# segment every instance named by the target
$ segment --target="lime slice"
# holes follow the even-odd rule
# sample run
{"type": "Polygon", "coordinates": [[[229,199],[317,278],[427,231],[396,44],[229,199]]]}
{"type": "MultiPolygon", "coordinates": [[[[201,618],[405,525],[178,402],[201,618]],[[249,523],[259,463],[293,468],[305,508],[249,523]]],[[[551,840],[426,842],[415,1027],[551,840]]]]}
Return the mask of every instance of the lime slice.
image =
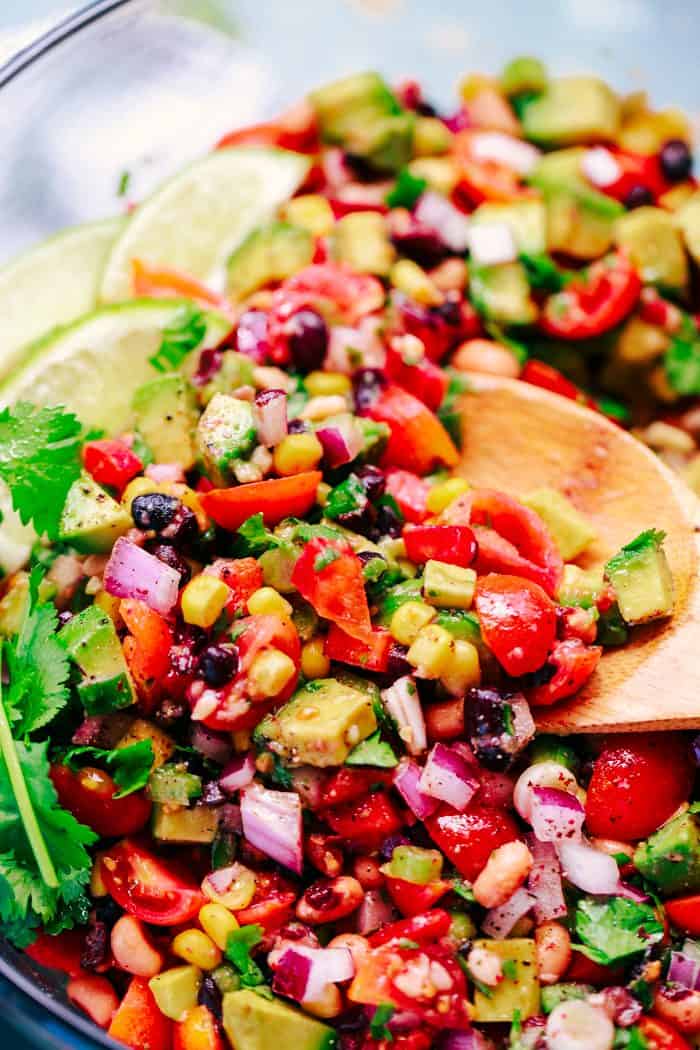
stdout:
{"type": "Polygon", "coordinates": [[[300,154],[271,148],[240,147],[217,151],[194,163],[162,186],[136,209],[114,245],[105,267],[100,292],[101,299],[106,302],[123,301],[132,295],[131,262],[136,258],[152,266],[165,266],[183,271],[219,289],[223,287],[224,268],[229,255],[253,229],[267,219],[283,201],[287,200],[302,182],[310,166],[309,158],[300,154]]]}
{"type": "Polygon", "coordinates": [[[0,378],[8,375],[19,363],[27,346],[45,333],[58,326],[67,324],[95,307],[100,279],[111,245],[126,220],[118,218],[67,230],[31,249],[0,270],[0,317],[2,321],[2,338],[0,352],[0,378]]]}
{"type": "MultiPolygon", "coordinates": [[[[148,360],[160,347],[164,329],[181,318],[183,308],[195,306],[186,300],[164,299],[142,299],[103,308],[42,339],[30,347],[21,365],[0,387],[0,404],[11,404],[19,400],[46,405],[63,405],[74,412],[86,427],[103,429],[112,434],[124,428],[130,421],[132,396],[137,387],[158,374],[148,360]]],[[[206,312],[207,328],[199,349],[217,345],[231,328],[231,321],[216,312],[206,312]]]]}

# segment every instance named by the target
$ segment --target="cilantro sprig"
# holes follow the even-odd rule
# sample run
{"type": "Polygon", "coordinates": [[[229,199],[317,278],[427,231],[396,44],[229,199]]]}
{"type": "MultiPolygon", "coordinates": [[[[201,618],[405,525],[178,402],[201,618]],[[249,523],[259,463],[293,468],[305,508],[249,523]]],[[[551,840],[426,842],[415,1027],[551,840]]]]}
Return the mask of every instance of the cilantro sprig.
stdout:
{"type": "Polygon", "coordinates": [[[120,790],[113,795],[115,799],[123,798],[143,788],[147,784],[151,771],[154,757],[151,739],[144,739],[124,747],[108,750],[90,746],[79,746],[71,749],[61,758],[63,763],[73,770],[80,769],[86,763],[95,763],[105,766],[113,776],[114,782],[120,790]]]}
{"type": "Polygon", "coordinates": [[[176,371],[187,357],[201,342],[206,332],[206,321],[202,311],[190,306],[186,306],[176,314],[171,323],[163,329],[161,345],[156,353],[148,359],[150,363],[158,372],[176,371]]]}
{"type": "Polygon", "coordinates": [[[575,928],[581,943],[576,949],[600,965],[610,966],[628,961],[641,953],[650,945],[659,941],[663,935],[663,927],[650,905],[615,896],[604,903],[583,897],[577,904],[575,916],[575,928]]]}
{"type": "Polygon", "coordinates": [[[259,925],[247,925],[233,931],[229,936],[225,955],[239,973],[241,986],[251,988],[265,983],[265,978],[260,968],[251,956],[251,950],[262,941],[264,933],[263,928],[259,925]]]}

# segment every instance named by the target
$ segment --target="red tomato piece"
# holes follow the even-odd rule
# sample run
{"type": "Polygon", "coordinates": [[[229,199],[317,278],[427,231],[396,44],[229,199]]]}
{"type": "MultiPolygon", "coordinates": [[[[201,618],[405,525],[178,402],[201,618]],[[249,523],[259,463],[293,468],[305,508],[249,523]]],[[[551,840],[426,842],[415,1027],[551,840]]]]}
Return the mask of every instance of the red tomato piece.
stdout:
{"type": "Polygon", "coordinates": [[[267,145],[300,152],[315,152],[318,148],[318,130],[314,109],[308,102],[302,101],[279,116],[276,120],[233,130],[220,139],[215,148],[219,149],[242,145],[267,145]]]}
{"type": "Polygon", "coordinates": [[[435,908],[424,913],[391,923],[370,935],[369,942],[372,947],[378,947],[396,941],[407,939],[422,944],[433,942],[439,940],[449,932],[452,920],[450,914],[443,909],[435,908]]]}
{"type": "Polygon", "coordinates": [[[256,876],[256,886],[254,895],[249,905],[235,914],[240,926],[260,924],[266,932],[276,929],[290,918],[297,896],[294,886],[278,873],[258,872],[256,876]]]}
{"type": "Polygon", "coordinates": [[[161,298],[187,298],[208,309],[213,308],[228,317],[233,322],[235,315],[230,301],[225,297],[214,292],[195,278],[190,275],[177,270],[160,267],[154,268],[139,259],[133,259],[131,263],[132,271],[132,286],[136,297],[161,298]]]}
{"type": "Polygon", "coordinates": [[[388,423],[391,433],[381,462],[388,467],[397,467],[424,475],[437,465],[455,467],[459,461],[459,454],[452,440],[440,420],[416,397],[396,384],[390,383],[380,390],[375,400],[366,410],[365,414],[376,421],[388,423]]]}
{"type": "Polygon", "coordinates": [[[212,490],[201,495],[201,504],[206,513],[220,526],[231,531],[237,530],[248,518],[257,513],[262,513],[265,526],[272,527],[286,517],[304,517],[315,503],[317,487],[323,478],[320,471],[309,471],[287,477],[256,482],[230,488],[212,490]]]}
{"type": "Polygon", "coordinates": [[[700,936],[700,894],[693,895],[666,901],[664,906],[668,918],[675,927],[692,936],[700,936]]]}
{"type": "Polygon", "coordinates": [[[445,397],[449,384],[449,377],[446,371],[424,356],[413,362],[399,349],[395,341],[388,346],[385,369],[388,377],[405,389],[413,392],[433,412],[437,411],[445,397]]]}
{"type": "Polygon", "coordinates": [[[688,800],[695,771],[687,741],[676,734],[649,733],[642,736],[624,734],[611,737],[595,763],[586,801],[586,821],[588,830],[592,836],[617,839],[627,842],[647,837],[669,818],[680,805],[688,800]]]}
{"type": "Polygon", "coordinates": [[[336,623],[332,623],[326,638],[324,649],[326,655],[329,659],[359,667],[365,670],[383,673],[388,669],[390,650],[394,640],[387,629],[374,626],[371,631],[360,639],[353,638],[336,623]]]}
{"type": "Polygon", "coordinates": [[[411,471],[394,468],[389,468],[386,472],[386,493],[395,500],[406,521],[416,524],[422,523],[428,516],[426,501],[430,487],[429,483],[411,471]]]}
{"type": "Polygon", "coordinates": [[[476,157],[474,146],[475,139],[483,132],[467,129],[457,133],[453,141],[453,153],[459,172],[458,195],[465,197],[471,205],[477,205],[486,201],[507,202],[533,196],[533,191],[522,185],[519,173],[499,162],[476,157]]]}
{"type": "Polygon", "coordinates": [[[334,540],[318,537],[307,543],[293,570],[291,579],[293,584],[319,615],[339,625],[349,636],[364,641],[372,630],[369,607],[365,590],[362,564],[350,545],[344,540],[334,540]]]}
{"type": "Polygon", "coordinates": [[[84,950],[84,932],[77,930],[68,930],[56,935],[49,935],[41,931],[33,943],[24,949],[27,955],[40,965],[50,969],[55,969],[65,973],[72,977],[77,977],[84,973],[81,962],[82,955],[84,950]]]}
{"type": "Polygon", "coordinates": [[[115,439],[103,439],[89,442],[83,446],[82,455],[85,468],[98,484],[114,487],[121,491],[132,478],[142,472],[144,465],[140,459],[125,442],[115,439]]]}
{"type": "Polygon", "coordinates": [[[674,1028],[670,1024],[655,1017],[643,1016],[638,1023],[638,1028],[644,1039],[648,1050],[691,1050],[690,1043],[674,1028]]]}
{"type": "Polygon", "coordinates": [[[579,340],[597,337],[620,323],[634,308],[641,290],[641,280],[626,254],[621,250],[593,264],[586,272],[586,276],[574,280],[562,291],[552,295],[546,300],[540,318],[540,325],[544,331],[558,338],[569,340],[579,340]]]}
{"type": "Polygon", "coordinates": [[[397,330],[404,334],[412,334],[421,340],[428,358],[435,362],[441,361],[447,353],[465,340],[475,337],[483,332],[481,318],[469,301],[465,299],[460,302],[448,300],[440,307],[428,308],[409,299],[396,296],[395,301],[397,311],[396,320],[397,330]]]}
{"type": "Polygon", "coordinates": [[[457,525],[420,525],[403,529],[403,537],[408,558],[417,564],[423,564],[429,560],[436,560],[463,567],[468,567],[474,562],[477,552],[477,543],[472,529],[467,526],[457,525]]]}
{"type": "Polygon", "coordinates": [[[324,300],[336,307],[339,314],[352,325],[362,317],[380,308],[384,304],[385,293],[381,282],[369,275],[356,273],[346,266],[330,262],[322,264],[313,264],[301,270],[286,281],[283,286],[283,292],[301,295],[309,305],[317,305],[324,300]]]}
{"type": "Polygon", "coordinates": [[[445,894],[451,890],[451,883],[440,879],[425,885],[413,883],[407,880],[387,875],[385,879],[385,887],[390,897],[403,916],[410,917],[421,914],[435,905],[445,894]]]}
{"type": "Polygon", "coordinates": [[[431,703],[424,710],[427,735],[430,742],[445,741],[464,737],[465,725],[464,697],[431,703]]]}
{"type": "Polygon", "coordinates": [[[139,681],[156,680],[164,676],[169,670],[169,652],[174,641],[173,632],[166,620],[142,601],[135,599],[122,599],[119,608],[120,613],[135,643],[130,654],[130,668],[139,681]]]}
{"type": "Polygon", "coordinates": [[[104,977],[93,974],[85,974],[70,980],[66,987],[66,995],[73,1004],[84,1011],[97,1025],[103,1028],[108,1028],[119,1006],[119,999],[110,981],[104,977]]]}
{"type": "Polygon", "coordinates": [[[165,861],[141,846],[134,840],[124,839],[104,854],[101,864],[101,874],[109,893],[120,907],[144,922],[159,926],[169,926],[178,925],[192,920],[206,901],[199,887],[190,880],[190,876],[183,872],[174,864],[165,861]]]}
{"type": "Polygon", "coordinates": [[[430,836],[464,877],[473,882],[484,867],[494,849],[506,843],[520,838],[516,823],[507,811],[496,807],[473,804],[464,812],[460,813],[445,805],[424,822],[430,836]]]}
{"type": "Polygon", "coordinates": [[[485,642],[509,675],[518,676],[538,670],[545,662],[556,637],[556,607],[543,589],[534,582],[513,576],[490,574],[478,580],[474,600],[485,642]]]}
{"type": "Polygon", "coordinates": [[[199,1005],[188,1010],[184,1019],[175,1023],[173,1035],[173,1050],[224,1050],[224,1044],[216,1018],[206,1006],[199,1005]]]}
{"type": "Polygon", "coordinates": [[[530,359],[526,363],[520,375],[520,380],[558,394],[568,399],[579,401],[585,400],[585,396],[581,390],[557,369],[544,362],[534,359],[530,359]]]}
{"type": "Polygon", "coordinates": [[[575,982],[590,984],[596,987],[611,986],[620,983],[624,971],[597,963],[578,951],[574,951],[565,975],[565,980],[575,982]]]}
{"type": "Polygon", "coordinates": [[[619,170],[619,176],[615,181],[603,187],[595,187],[601,192],[623,203],[625,202],[631,190],[641,186],[649,190],[656,199],[672,187],[663,176],[658,154],[650,155],[642,155],[610,146],[606,148],[613,158],[619,170]]]}
{"type": "Polygon", "coordinates": [[[123,1000],[116,1012],[107,1033],[118,1041],[135,1050],[170,1050],[172,1038],[172,1022],[161,1013],[145,978],[134,977],[131,981],[123,1000]]]}
{"type": "Polygon", "coordinates": [[[528,699],[533,706],[544,706],[551,705],[576,694],[580,691],[596,669],[602,655],[602,646],[587,645],[578,638],[571,638],[556,642],[547,660],[547,665],[556,668],[553,677],[547,682],[528,691],[528,699]]]}
{"type": "Polygon", "coordinates": [[[384,840],[397,831],[403,826],[403,820],[397,808],[388,796],[382,792],[377,792],[357,801],[346,803],[324,813],[325,821],[337,835],[346,840],[355,848],[368,852],[378,848],[384,840]]]}
{"type": "Polygon", "coordinates": [[[118,790],[111,776],[99,769],[86,767],[75,773],[66,765],[56,764],[51,767],[50,775],[61,806],[71,812],[79,822],[85,824],[102,837],[115,837],[137,833],[142,830],[150,818],[152,805],[142,792],[136,792],[123,798],[114,798],[118,790]]]}
{"type": "Polygon", "coordinates": [[[226,606],[227,613],[232,617],[244,611],[248,600],[253,593],[264,584],[263,573],[256,559],[252,557],[234,559],[218,559],[211,565],[204,568],[204,573],[215,576],[223,581],[229,588],[231,592],[231,596],[226,606]]]}
{"type": "Polygon", "coordinates": [[[323,789],[323,804],[329,806],[335,806],[364,798],[369,795],[373,785],[380,784],[390,786],[393,781],[393,772],[385,770],[344,766],[333,773],[323,789]]]}

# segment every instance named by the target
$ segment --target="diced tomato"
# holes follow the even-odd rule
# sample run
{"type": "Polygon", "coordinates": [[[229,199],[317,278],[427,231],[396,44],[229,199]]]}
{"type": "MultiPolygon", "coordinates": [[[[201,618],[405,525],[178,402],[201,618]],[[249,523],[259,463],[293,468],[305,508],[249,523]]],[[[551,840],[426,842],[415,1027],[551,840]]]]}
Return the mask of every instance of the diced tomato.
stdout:
{"type": "Polygon", "coordinates": [[[475,206],[486,201],[507,202],[533,196],[533,191],[523,185],[519,173],[503,164],[493,160],[487,160],[477,156],[475,150],[475,143],[482,133],[477,130],[467,129],[457,133],[453,141],[453,154],[458,167],[459,179],[457,190],[458,197],[465,198],[471,205],[475,206]]]}
{"type": "Polygon", "coordinates": [[[335,806],[367,797],[373,785],[382,784],[388,786],[394,781],[392,771],[370,768],[343,766],[333,773],[323,790],[323,803],[327,806],[335,806]]]}
{"type": "Polygon", "coordinates": [[[427,735],[430,742],[441,741],[446,741],[463,737],[465,729],[465,702],[463,696],[452,699],[435,702],[425,707],[424,712],[427,735]]]}
{"type": "Polygon", "coordinates": [[[334,832],[351,844],[354,848],[370,852],[380,846],[383,841],[403,826],[403,820],[395,805],[387,795],[382,792],[377,792],[357,801],[349,802],[325,812],[324,819],[334,832]]]}
{"type": "Polygon", "coordinates": [[[109,893],[120,907],[144,922],[159,926],[179,925],[193,919],[206,901],[199,887],[173,863],[163,860],[140,845],[134,840],[124,839],[103,855],[100,866],[101,874],[109,893]]]}
{"type": "Polygon", "coordinates": [[[225,489],[214,489],[201,495],[201,504],[206,513],[220,526],[234,532],[252,515],[262,513],[265,526],[272,527],[286,517],[304,517],[315,503],[317,487],[322,480],[322,474],[317,471],[309,471],[287,477],[256,482],[225,489]]]}
{"type": "Polygon", "coordinates": [[[628,842],[647,837],[669,818],[681,804],[688,801],[695,772],[687,740],[679,734],[648,733],[640,736],[628,734],[612,736],[595,762],[586,801],[586,822],[591,835],[628,842]]]}
{"type": "Polygon", "coordinates": [[[216,1018],[205,1005],[198,1005],[188,1010],[184,1019],[175,1023],[173,1035],[173,1050],[224,1050],[224,1044],[216,1018]]]}
{"type": "Polygon", "coordinates": [[[130,669],[138,681],[156,680],[164,676],[169,668],[169,651],[174,641],[172,629],[162,616],[153,610],[144,602],[137,599],[122,599],[119,608],[120,614],[132,637],[133,644],[127,652],[130,669]]]}
{"type": "Polygon", "coordinates": [[[291,580],[302,596],[311,604],[318,615],[337,624],[351,637],[364,641],[372,630],[369,607],[365,590],[362,563],[347,541],[317,537],[306,544],[293,569],[291,580]]]}
{"type": "Polygon", "coordinates": [[[666,901],[665,910],[669,919],[674,926],[691,936],[700,937],[700,894],[693,895],[666,901]]]}
{"type": "Polygon", "coordinates": [[[639,1021],[637,1026],[645,1041],[646,1050],[691,1050],[690,1043],[674,1028],[667,1022],[655,1017],[643,1016],[639,1021]]]}
{"type": "Polygon", "coordinates": [[[455,467],[459,461],[459,454],[447,431],[437,417],[417,398],[396,384],[389,383],[381,389],[373,403],[366,409],[365,414],[376,421],[388,423],[391,433],[381,462],[387,467],[398,467],[424,475],[437,465],[455,467]]]}
{"type": "Polygon", "coordinates": [[[611,986],[620,983],[624,971],[597,963],[578,951],[574,951],[565,975],[565,981],[585,983],[598,987],[611,986]]]}
{"type": "Polygon", "coordinates": [[[49,935],[41,931],[33,943],[24,949],[27,955],[40,965],[50,969],[55,969],[65,973],[72,977],[76,977],[84,973],[81,963],[81,959],[84,949],[85,936],[83,931],[75,930],[67,930],[55,935],[49,935]]]}
{"type": "Polygon", "coordinates": [[[626,253],[620,250],[614,254],[606,257],[595,263],[586,271],[586,275],[573,281],[562,291],[552,295],[546,300],[540,318],[540,324],[544,331],[555,337],[568,340],[579,340],[597,337],[620,323],[634,308],[641,290],[641,281],[626,253]]]}
{"type": "Polygon", "coordinates": [[[128,482],[142,471],[144,466],[141,460],[124,441],[116,439],[104,439],[88,442],[83,446],[82,455],[84,467],[98,484],[112,487],[121,492],[128,482]]]}
{"type": "Polygon", "coordinates": [[[135,1050],[170,1050],[172,1042],[172,1022],[161,1013],[145,978],[134,977],[130,983],[125,996],[114,1017],[108,1030],[108,1034],[118,1041],[135,1050]]]}
{"type": "Polygon", "coordinates": [[[386,493],[395,500],[406,521],[416,524],[422,523],[428,516],[426,501],[430,487],[429,483],[411,471],[394,468],[389,468],[386,472],[386,493]]]}
{"type": "Polygon", "coordinates": [[[393,640],[388,630],[380,627],[375,627],[361,639],[354,638],[336,624],[332,623],[326,637],[324,649],[326,655],[329,659],[361,668],[366,671],[382,673],[389,668],[389,655],[393,640]]]}
{"type": "Polygon", "coordinates": [[[443,880],[439,880],[423,885],[411,882],[407,880],[387,875],[385,879],[385,887],[390,897],[402,915],[409,917],[418,915],[433,907],[445,894],[451,890],[451,884],[443,880]]]}
{"type": "Polygon", "coordinates": [[[440,307],[428,308],[409,299],[397,296],[395,320],[397,332],[414,335],[421,340],[427,357],[434,362],[440,362],[449,351],[465,340],[475,337],[483,332],[481,318],[467,298],[457,302],[448,301],[440,307]]]}
{"type": "Polygon", "coordinates": [[[570,638],[556,643],[547,659],[546,666],[554,668],[554,674],[546,683],[536,686],[528,691],[528,699],[533,706],[544,706],[551,705],[576,694],[580,691],[596,669],[602,654],[602,646],[587,645],[578,638],[570,638]]]}
{"type": "Polygon", "coordinates": [[[576,401],[585,401],[585,396],[581,390],[557,369],[544,362],[534,359],[530,359],[526,363],[521,373],[520,380],[558,394],[568,399],[576,401]]]}
{"type": "Polygon", "coordinates": [[[658,154],[644,155],[633,153],[614,146],[605,147],[618,167],[619,175],[616,180],[602,187],[596,186],[596,189],[624,204],[631,190],[641,187],[648,189],[656,200],[672,187],[664,178],[658,154]]]}
{"type": "Polygon", "coordinates": [[[101,836],[112,837],[133,834],[142,830],[150,818],[152,805],[143,792],[135,792],[123,798],[115,798],[118,788],[110,775],[96,768],[86,767],[75,773],[67,765],[55,764],[51,768],[51,778],[62,807],[70,811],[80,823],[85,824],[101,836]]]}
{"type": "Polygon", "coordinates": [[[246,908],[235,913],[239,925],[261,925],[266,932],[279,928],[290,918],[297,896],[294,886],[282,876],[273,872],[257,872],[256,877],[256,887],[252,900],[246,908]]]}
{"type": "Polygon", "coordinates": [[[577,639],[587,645],[593,645],[596,640],[598,619],[597,610],[578,607],[560,608],[558,610],[558,637],[563,640],[577,639]]]}
{"type": "Polygon", "coordinates": [[[230,301],[225,297],[214,292],[195,278],[190,275],[177,270],[161,267],[153,268],[141,260],[132,258],[132,286],[136,296],[155,298],[185,298],[191,300],[208,309],[214,309],[228,317],[233,322],[235,315],[230,301]]]}
{"type": "Polygon", "coordinates": [[[376,278],[366,274],[356,273],[348,267],[337,263],[328,262],[323,264],[313,264],[301,270],[286,281],[276,294],[275,304],[282,305],[286,297],[291,296],[294,304],[291,312],[306,304],[322,309],[324,303],[334,308],[339,317],[352,324],[381,307],[385,299],[384,287],[376,278]]]}
{"type": "Polygon", "coordinates": [[[119,1000],[113,986],[107,978],[93,974],[85,974],[70,979],[66,987],[66,993],[68,998],[73,1004],[81,1009],[99,1026],[103,1028],[108,1028],[119,1006],[119,1000]]]}
{"type": "Polygon", "coordinates": [[[438,941],[448,933],[451,925],[451,915],[443,909],[436,908],[420,914],[385,925],[381,929],[370,935],[369,942],[373,948],[393,942],[407,939],[422,944],[438,941]]]}
{"type": "Polygon", "coordinates": [[[437,411],[445,397],[449,384],[449,377],[446,371],[425,356],[412,362],[397,344],[398,340],[393,340],[388,346],[385,369],[387,375],[400,386],[414,393],[433,412],[437,411]]]}
{"type": "Polygon", "coordinates": [[[294,151],[314,153],[318,148],[318,131],[314,109],[310,103],[302,101],[279,116],[276,120],[233,130],[221,138],[217,144],[217,149],[243,145],[259,145],[272,146],[294,151]]]}
{"type": "Polygon", "coordinates": [[[471,527],[460,525],[419,525],[406,527],[402,532],[408,558],[417,564],[423,564],[429,560],[435,560],[462,567],[468,567],[474,562],[477,552],[477,543],[471,527]]]}
{"type": "Polygon", "coordinates": [[[245,611],[247,602],[251,595],[258,589],[263,586],[263,573],[257,560],[252,557],[234,559],[218,559],[204,569],[204,574],[216,576],[229,587],[231,594],[226,606],[227,614],[233,618],[245,611]]]}
{"type": "Polygon", "coordinates": [[[484,640],[508,674],[518,676],[538,670],[545,662],[556,637],[556,607],[543,589],[537,583],[514,576],[490,574],[477,580],[475,603],[484,640]]]}
{"type": "Polygon", "coordinates": [[[473,804],[464,812],[460,813],[447,806],[442,806],[437,813],[426,819],[425,826],[433,840],[466,879],[474,881],[484,867],[494,849],[520,837],[517,826],[508,812],[496,807],[473,804]]]}

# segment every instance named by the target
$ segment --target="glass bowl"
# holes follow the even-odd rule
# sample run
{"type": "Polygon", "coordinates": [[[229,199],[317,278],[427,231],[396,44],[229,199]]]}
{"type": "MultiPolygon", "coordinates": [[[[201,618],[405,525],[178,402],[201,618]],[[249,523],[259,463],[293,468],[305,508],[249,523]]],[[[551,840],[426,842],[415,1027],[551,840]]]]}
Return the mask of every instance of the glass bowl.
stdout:
{"type": "MultiPolygon", "coordinates": [[[[378,68],[391,79],[419,75],[428,97],[453,107],[455,81],[467,70],[496,71],[514,53],[535,53],[556,72],[597,72],[623,91],[648,89],[657,104],[677,104],[694,114],[700,95],[694,72],[698,19],[697,0],[678,0],[665,6],[653,0],[501,0],[440,0],[300,0],[100,0],[68,19],[0,69],[0,263],[61,228],[115,214],[126,206],[118,191],[123,172],[130,172],[128,199],[138,200],[163,178],[206,149],[226,130],[285,108],[313,84],[362,68],[378,68]]],[[[5,1019],[18,1027],[30,1044],[50,1050],[79,1050],[118,1046],[67,1003],[61,981],[0,940],[0,969],[5,1019]]]]}

